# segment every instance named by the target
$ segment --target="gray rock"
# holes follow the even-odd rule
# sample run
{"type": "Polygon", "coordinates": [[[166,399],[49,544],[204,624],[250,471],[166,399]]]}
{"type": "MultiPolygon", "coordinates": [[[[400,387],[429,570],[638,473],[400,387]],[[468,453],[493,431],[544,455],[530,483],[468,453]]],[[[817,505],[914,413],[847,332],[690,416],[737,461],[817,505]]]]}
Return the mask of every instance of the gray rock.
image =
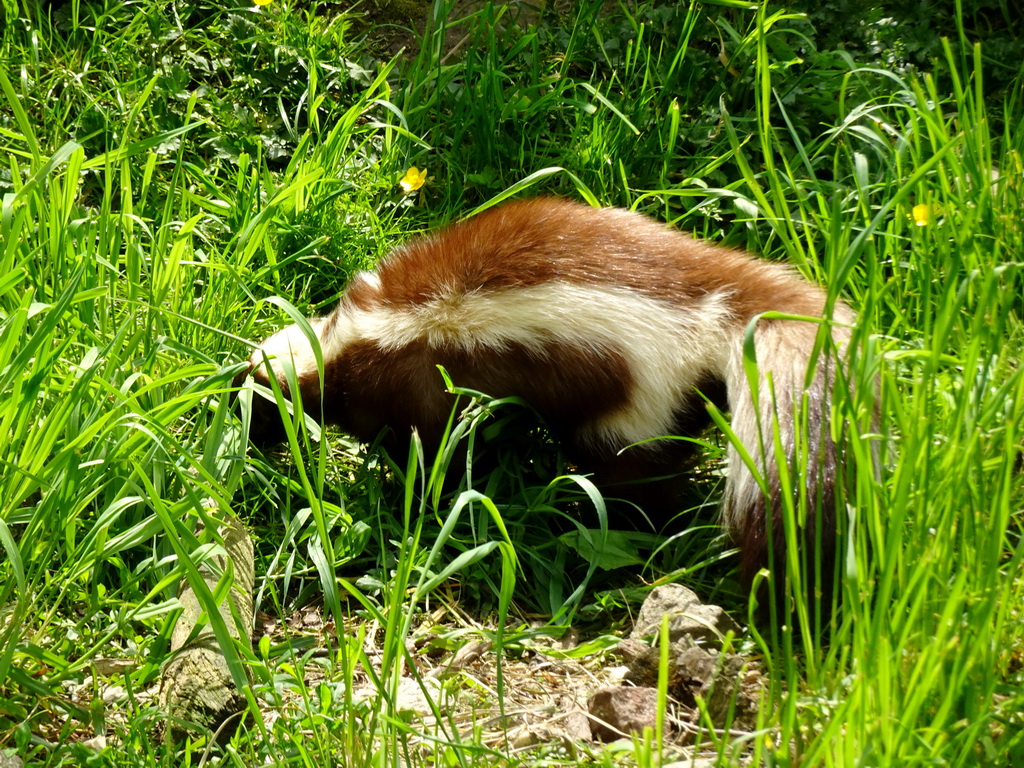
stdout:
{"type": "Polygon", "coordinates": [[[657,697],[657,688],[606,687],[595,692],[591,698],[588,707],[591,716],[596,719],[591,721],[591,728],[594,738],[604,741],[612,741],[632,733],[638,733],[645,727],[654,727],[656,723],[657,697]]]}
{"type": "Polygon", "coordinates": [[[704,605],[693,591],[679,584],[666,584],[653,589],[643,603],[630,639],[635,640],[657,635],[660,630],[663,616],[668,615],[669,643],[676,643],[684,637],[688,637],[709,647],[721,647],[724,635],[729,632],[740,634],[740,628],[720,606],[704,605]]]}

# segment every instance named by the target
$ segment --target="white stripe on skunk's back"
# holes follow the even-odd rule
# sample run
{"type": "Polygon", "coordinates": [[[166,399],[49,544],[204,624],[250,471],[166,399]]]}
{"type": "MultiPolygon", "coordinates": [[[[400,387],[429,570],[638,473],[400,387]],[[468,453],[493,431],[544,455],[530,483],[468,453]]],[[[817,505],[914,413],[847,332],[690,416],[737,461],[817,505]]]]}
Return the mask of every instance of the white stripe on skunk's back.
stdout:
{"type": "MultiPolygon", "coordinates": [[[[272,368],[282,381],[281,376],[290,361],[297,375],[306,374],[316,371],[316,358],[305,334],[296,323],[278,331],[266,339],[253,354],[250,359],[251,364],[262,367],[264,355],[269,359],[272,368]]],[[[313,317],[307,319],[313,331],[321,341],[323,347],[323,328],[328,322],[328,317],[313,317]]],[[[326,354],[326,349],[321,350],[326,354]]]]}
{"type": "Polygon", "coordinates": [[[324,343],[325,358],[335,358],[352,341],[372,341],[384,350],[397,350],[424,340],[434,348],[457,347],[485,359],[490,350],[499,352],[513,344],[542,353],[545,345],[553,343],[572,346],[591,352],[610,351],[627,361],[635,383],[628,404],[588,426],[589,437],[621,446],[644,439],[670,433],[680,404],[686,401],[693,388],[706,374],[720,375],[740,331],[722,293],[710,293],[688,306],[670,303],[618,286],[570,283],[558,281],[526,287],[465,292],[439,285],[431,297],[411,307],[395,308],[379,301],[362,308],[344,301],[330,319],[324,343]]]}

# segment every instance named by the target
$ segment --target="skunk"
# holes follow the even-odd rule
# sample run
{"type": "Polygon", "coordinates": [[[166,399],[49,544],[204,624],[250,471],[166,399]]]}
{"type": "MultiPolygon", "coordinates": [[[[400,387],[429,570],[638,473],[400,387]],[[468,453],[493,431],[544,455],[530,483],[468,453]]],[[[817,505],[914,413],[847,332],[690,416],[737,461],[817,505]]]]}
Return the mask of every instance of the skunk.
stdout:
{"type": "MultiPolygon", "coordinates": [[[[693,445],[688,441],[651,439],[669,435],[696,436],[709,424],[708,400],[732,411],[731,430],[762,477],[762,488],[734,445],[730,448],[722,519],[740,548],[741,574],[747,583],[771,562],[784,573],[785,539],[779,508],[783,488],[806,484],[811,517],[800,536],[801,548],[820,551],[824,570],[831,570],[835,544],[834,488],[838,453],[829,424],[836,353],[848,345],[852,312],[837,301],[827,325],[834,343],[830,354],[820,354],[819,322],[759,318],[754,333],[758,383],[756,406],[744,364],[744,340],[750,320],[768,311],[821,319],[826,308],[826,293],[783,266],[755,259],[738,251],[707,244],[637,213],[619,209],[597,209],[564,200],[540,198],[508,203],[397,248],[372,272],[357,274],[332,313],[309,321],[322,349],[325,377],[321,388],[312,347],[299,326],[288,327],[267,339],[251,357],[249,374],[266,387],[272,373],[287,396],[286,361],[294,368],[304,410],[366,442],[387,428],[404,441],[415,428],[427,446],[440,440],[454,402],[437,368],[442,366],[455,384],[499,397],[518,396],[533,406],[579,470],[604,487],[677,472],[693,445]],[[787,456],[789,482],[783,483],[775,460],[787,456]]],[[[277,404],[258,397],[253,400],[251,439],[265,444],[284,438],[277,404]]],[[[647,493],[645,512],[673,504],[673,494],[647,493]]]]}

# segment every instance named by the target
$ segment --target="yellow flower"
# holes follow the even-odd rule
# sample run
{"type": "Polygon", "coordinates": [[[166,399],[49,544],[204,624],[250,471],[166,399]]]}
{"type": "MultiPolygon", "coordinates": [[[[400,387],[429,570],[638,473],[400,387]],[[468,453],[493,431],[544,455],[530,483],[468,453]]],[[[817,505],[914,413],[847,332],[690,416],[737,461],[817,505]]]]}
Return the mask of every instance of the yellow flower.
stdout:
{"type": "Polygon", "coordinates": [[[922,227],[932,223],[934,217],[941,215],[941,208],[937,205],[918,204],[913,207],[911,216],[917,226],[922,227]]]}
{"type": "Polygon", "coordinates": [[[404,194],[410,194],[421,188],[426,183],[426,169],[420,170],[413,165],[407,170],[405,174],[399,182],[404,194]]]}
{"type": "Polygon", "coordinates": [[[261,7],[269,5],[272,1],[273,0],[253,0],[254,4],[261,7]]]}

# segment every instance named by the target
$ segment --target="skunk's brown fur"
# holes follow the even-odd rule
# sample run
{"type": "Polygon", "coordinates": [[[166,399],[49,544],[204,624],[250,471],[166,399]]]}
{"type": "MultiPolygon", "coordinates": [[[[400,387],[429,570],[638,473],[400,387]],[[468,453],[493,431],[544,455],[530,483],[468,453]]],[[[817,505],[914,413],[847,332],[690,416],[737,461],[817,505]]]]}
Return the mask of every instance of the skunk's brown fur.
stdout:
{"type": "MultiPolygon", "coordinates": [[[[818,515],[800,537],[805,543],[817,541],[826,570],[831,568],[835,533],[833,501],[837,454],[828,426],[835,356],[814,360],[819,323],[761,318],[754,334],[760,384],[756,411],[743,365],[743,339],[750,319],[769,311],[821,318],[825,308],[825,292],[782,266],[754,259],[741,252],[706,244],[631,211],[593,208],[561,200],[535,199],[506,204],[396,249],[374,272],[356,276],[334,312],[312,321],[326,362],[322,397],[310,344],[295,325],[271,337],[250,358],[253,377],[266,385],[271,368],[287,394],[284,360],[295,366],[305,411],[368,441],[386,427],[401,436],[416,427],[426,444],[439,440],[453,404],[436,367],[443,366],[455,383],[497,397],[520,396],[533,405],[579,466],[605,485],[677,470],[686,449],[681,441],[656,441],[618,453],[629,444],[664,435],[695,435],[709,422],[702,393],[729,406],[733,432],[763,472],[769,491],[767,497],[732,447],[723,518],[741,548],[743,574],[749,582],[774,551],[776,571],[782,568],[785,548],[779,511],[781,492],[771,428],[775,419],[784,456],[807,456],[808,467],[789,467],[793,484],[805,484],[818,515]],[[794,405],[806,402],[807,428],[794,427],[794,405]],[[772,542],[768,542],[769,510],[773,511],[772,542]]],[[[277,406],[256,398],[252,437],[265,442],[281,435],[277,406]]],[[[830,319],[834,350],[846,347],[852,314],[838,303],[830,319]]]]}

